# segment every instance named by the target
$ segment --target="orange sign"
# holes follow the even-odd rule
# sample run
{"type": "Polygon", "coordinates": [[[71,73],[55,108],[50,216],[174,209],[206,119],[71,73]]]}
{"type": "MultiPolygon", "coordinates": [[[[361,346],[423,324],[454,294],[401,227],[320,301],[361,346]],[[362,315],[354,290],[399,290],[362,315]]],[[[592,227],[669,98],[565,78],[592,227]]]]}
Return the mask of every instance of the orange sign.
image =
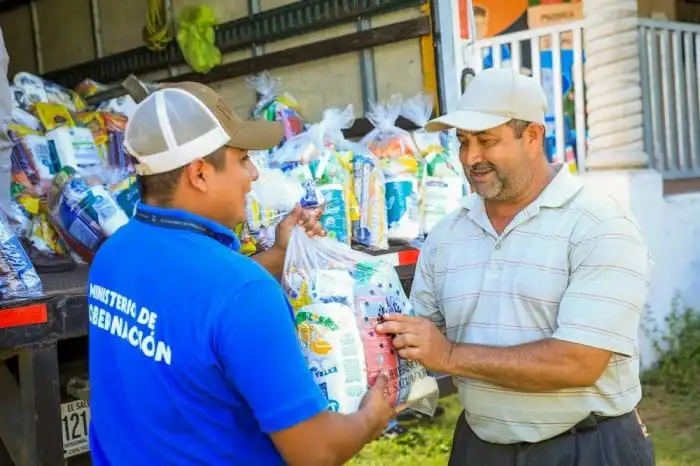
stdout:
{"type": "MultiPolygon", "coordinates": [[[[526,13],[528,5],[528,0],[473,0],[476,29],[476,39],[480,39],[488,37],[492,37],[500,34],[511,26],[526,13]]],[[[467,13],[466,0],[459,0],[460,33],[462,40],[468,37],[469,28],[467,18],[467,13]]]]}

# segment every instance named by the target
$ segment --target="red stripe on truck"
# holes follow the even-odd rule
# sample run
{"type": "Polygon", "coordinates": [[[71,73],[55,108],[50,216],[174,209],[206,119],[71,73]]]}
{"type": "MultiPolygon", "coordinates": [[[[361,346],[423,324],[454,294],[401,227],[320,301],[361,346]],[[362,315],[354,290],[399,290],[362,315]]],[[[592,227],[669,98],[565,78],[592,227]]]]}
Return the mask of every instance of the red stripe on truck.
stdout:
{"type": "Polygon", "coordinates": [[[47,304],[34,304],[26,306],[0,310],[0,328],[7,328],[26,325],[30,325],[48,323],[47,304]]]}
{"type": "Polygon", "coordinates": [[[419,254],[419,249],[412,249],[398,252],[399,260],[399,265],[407,265],[416,264],[419,254]]]}

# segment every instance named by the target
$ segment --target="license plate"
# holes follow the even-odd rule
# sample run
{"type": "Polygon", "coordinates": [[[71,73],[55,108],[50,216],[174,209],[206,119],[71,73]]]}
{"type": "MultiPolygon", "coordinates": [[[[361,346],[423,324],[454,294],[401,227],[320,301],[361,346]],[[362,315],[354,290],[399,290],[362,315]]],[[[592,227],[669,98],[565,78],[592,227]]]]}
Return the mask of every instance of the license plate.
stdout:
{"type": "Polygon", "coordinates": [[[64,459],[80,454],[89,452],[88,439],[88,427],[90,419],[90,412],[88,402],[80,400],[70,402],[61,404],[61,416],[63,436],[64,459]]]}

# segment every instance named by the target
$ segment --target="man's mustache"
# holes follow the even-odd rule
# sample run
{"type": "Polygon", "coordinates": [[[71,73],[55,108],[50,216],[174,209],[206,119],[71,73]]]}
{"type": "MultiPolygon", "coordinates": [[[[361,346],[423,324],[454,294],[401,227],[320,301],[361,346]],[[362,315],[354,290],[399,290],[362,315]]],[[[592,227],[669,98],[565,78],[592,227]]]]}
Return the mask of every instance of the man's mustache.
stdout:
{"type": "Polygon", "coordinates": [[[483,163],[478,163],[471,166],[467,166],[468,173],[475,173],[485,172],[490,170],[494,170],[497,168],[493,165],[488,163],[485,163],[481,162],[483,163]]]}

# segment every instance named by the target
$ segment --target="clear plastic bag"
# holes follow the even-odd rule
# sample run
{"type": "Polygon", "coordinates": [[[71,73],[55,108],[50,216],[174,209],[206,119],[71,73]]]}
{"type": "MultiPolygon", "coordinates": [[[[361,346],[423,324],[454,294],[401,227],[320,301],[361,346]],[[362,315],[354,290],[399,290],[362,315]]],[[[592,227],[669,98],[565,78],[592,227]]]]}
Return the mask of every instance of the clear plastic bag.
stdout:
{"type": "Polygon", "coordinates": [[[259,96],[259,100],[253,110],[252,115],[254,119],[273,121],[277,121],[283,124],[284,128],[284,136],[281,142],[277,147],[281,147],[289,139],[301,133],[305,130],[305,125],[303,120],[299,113],[299,105],[295,98],[287,93],[281,92],[281,80],[278,78],[273,78],[266,70],[258,75],[246,77],[246,81],[249,87],[253,89],[259,96]]]}
{"type": "Polygon", "coordinates": [[[294,310],[297,331],[309,368],[328,399],[330,410],[345,413],[357,411],[363,396],[379,374],[386,371],[390,377],[388,391],[394,405],[407,404],[409,408],[429,416],[434,414],[439,395],[437,382],[433,375],[417,362],[400,358],[394,349],[391,336],[374,333],[374,326],[388,313],[415,314],[393,267],[380,259],[352,249],[346,245],[321,237],[309,238],[299,226],[294,228],[288,247],[282,281],[294,310]]]}
{"type": "Polygon", "coordinates": [[[278,168],[263,168],[260,172],[258,179],[254,182],[246,201],[247,229],[252,240],[258,249],[266,250],[273,246],[275,239],[275,233],[277,226],[294,208],[298,204],[307,209],[321,208],[323,204],[323,196],[315,191],[313,184],[305,183],[278,168]]]}
{"type": "Polygon", "coordinates": [[[388,249],[386,198],[385,194],[384,177],[378,160],[368,148],[360,144],[346,140],[341,130],[351,128],[355,120],[354,111],[352,105],[348,105],[345,109],[333,108],[324,111],[321,129],[322,129],[326,147],[338,153],[350,153],[352,162],[352,177],[351,182],[356,208],[352,215],[352,241],[373,250],[388,249]]]}
{"type": "Polygon", "coordinates": [[[67,245],[77,253],[80,258],[89,263],[102,243],[122,226],[128,222],[128,216],[120,206],[99,178],[88,179],[79,175],[72,167],[68,166],[61,169],[54,178],[52,186],[48,199],[48,211],[49,219],[67,245]]]}
{"type": "Polygon", "coordinates": [[[13,85],[23,94],[21,103],[26,111],[33,105],[39,102],[53,104],[57,104],[64,107],[73,112],[83,110],[88,107],[84,100],[76,93],[57,84],[27,72],[20,72],[15,75],[13,79],[13,85]]]}
{"type": "Polygon", "coordinates": [[[385,193],[387,212],[389,240],[414,244],[420,243],[423,237],[421,226],[421,190],[423,161],[410,133],[396,126],[396,121],[400,114],[403,100],[400,95],[393,95],[386,104],[374,103],[366,117],[376,127],[359,142],[367,146],[378,159],[385,177],[385,193]]]}
{"type": "Polygon", "coordinates": [[[284,146],[274,153],[271,164],[279,168],[289,176],[303,183],[309,196],[308,203],[324,203],[324,210],[320,220],[323,227],[328,232],[328,237],[347,244],[351,244],[352,234],[352,221],[360,218],[353,187],[352,151],[335,149],[331,144],[326,145],[326,140],[330,141],[329,135],[342,138],[342,129],[338,127],[335,114],[325,113],[323,119],[318,123],[310,126],[307,131],[291,138],[284,146]]]}
{"type": "Polygon", "coordinates": [[[41,280],[34,267],[27,253],[19,240],[11,231],[4,216],[0,215],[0,299],[18,299],[34,297],[39,297],[43,295],[43,288],[41,280]]]}
{"type": "Polygon", "coordinates": [[[421,229],[424,234],[428,234],[437,223],[448,213],[458,208],[460,198],[465,195],[465,185],[463,171],[456,152],[450,150],[447,134],[443,132],[427,132],[423,129],[431,117],[433,106],[433,99],[429,94],[419,93],[414,97],[405,101],[401,113],[403,117],[416,124],[420,128],[410,133],[424,162],[421,187],[421,229]]]}

